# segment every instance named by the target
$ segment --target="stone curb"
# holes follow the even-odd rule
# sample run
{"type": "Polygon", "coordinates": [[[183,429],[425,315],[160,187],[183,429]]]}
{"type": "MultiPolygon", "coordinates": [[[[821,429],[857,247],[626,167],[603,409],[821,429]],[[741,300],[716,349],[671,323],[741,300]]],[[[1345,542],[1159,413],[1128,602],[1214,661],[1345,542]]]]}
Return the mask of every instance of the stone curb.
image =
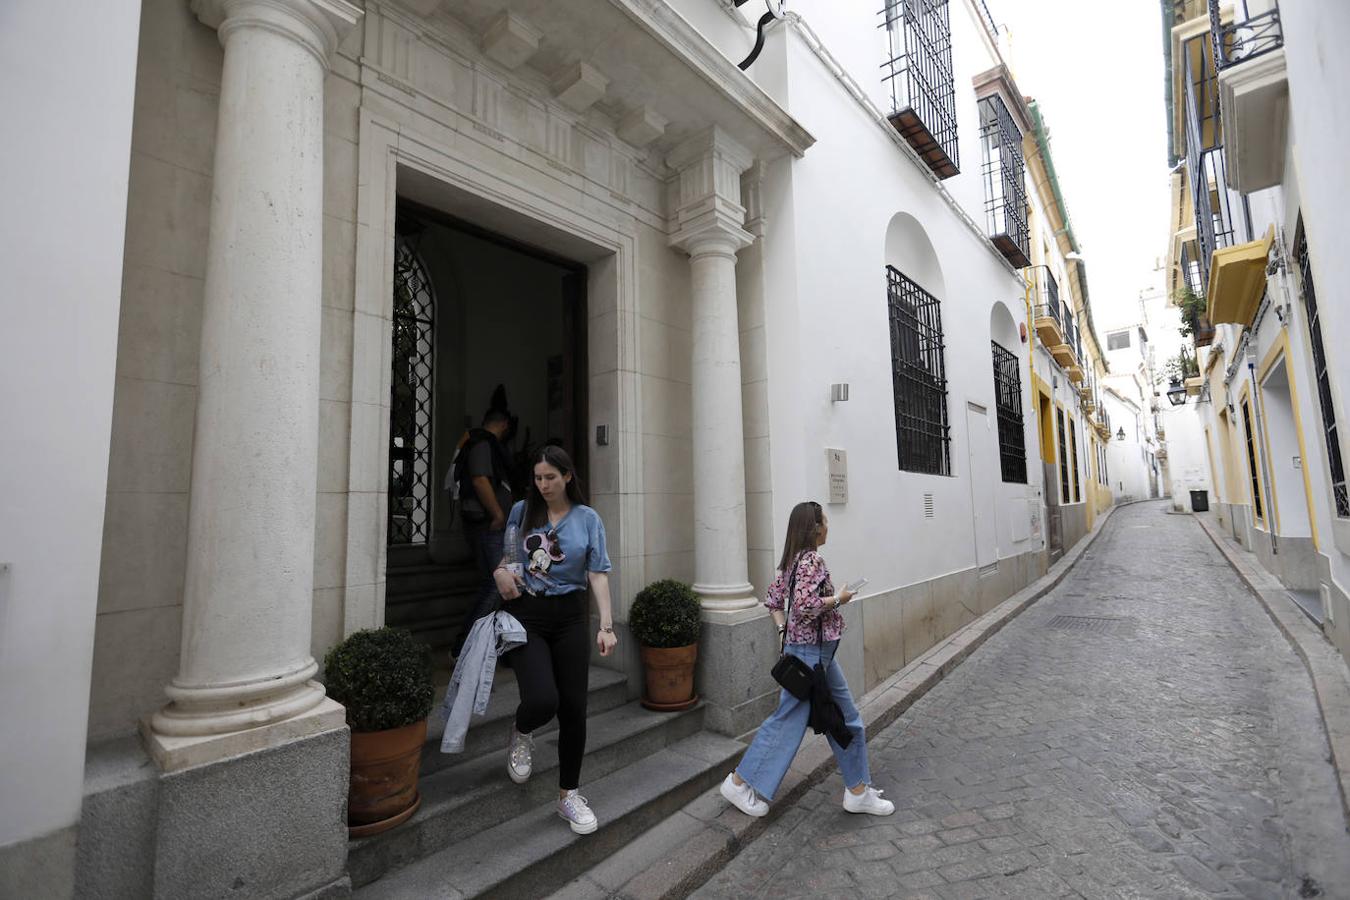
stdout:
{"type": "MultiPolygon", "coordinates": [[[[640,869],[640,874],[621,883],[606,876],[603,865],[573,882],[556,897],[606,897],[627,900],[673,900],[687,896],[715,875],[777,819],[792,815],[797,801],[836,770],[833,756],[825,737],[808,733],[766,817],[752,818],[729,806],[715,787],[686,806],[679,814],[700,821],[692,837],[685,828],[674,841],[658,827],[629,845],[629,851],[638,857],[615,867],[630,872],[640,869]]],[[[869,739],[883,731],[1010,621],[1056,587],[1103,532],[1114,511],[1128,502],[1108,509],[1098,520],[1092,532],[1055,563],[1045,575],[954,633],[857,700],[869,739]]]]}
{"type": "Polygon", "coordinates": [[[1195,520],[1231,565],[1241,580],[1260,602],[1266,612],[1302,661],[1311,677],[1331,752],[1331,762],[1336,771],[1345,818],[1350,821],[1350,670],[1337,650],[1289,597],[1283,585],[1261,566],[1254,555],[1238,546],[1202,517],[1194,516],[1195,520]]]}

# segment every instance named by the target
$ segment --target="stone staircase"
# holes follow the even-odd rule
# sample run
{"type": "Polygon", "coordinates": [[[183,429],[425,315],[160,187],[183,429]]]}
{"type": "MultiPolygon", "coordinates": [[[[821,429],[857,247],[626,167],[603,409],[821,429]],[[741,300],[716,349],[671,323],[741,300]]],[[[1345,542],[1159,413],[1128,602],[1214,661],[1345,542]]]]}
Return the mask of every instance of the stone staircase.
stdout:
{"type": "Polygon", "coordinates": [[[722,779],[745,746],[740,742],[703,731],[702,705],[681,713],[654,713],[629,700],[626,676],[609,669],[590,668],[588,736],[581,788],[599,819],[598,831],[578,837],[556,813],[558,759],[554,724],[535,734],[534,775],[524,786],[512,783],[505,773],[505,750],[519,693],[510,670],[499,668],[487,714],[474,720],[463,754],[448,756],[438,752],[443,725],[434,714],[423,756],[420,809],[408,822],[384,834],[350,842],[348,866],[357,899],[447,897],[544,897],[633,841],[722,779]]]}
{"type": "Polygon", "coordinates": [[[408,629],[416,640],[433,648],[437,652],[448,649],[458,632],[473,602],[478,580],[476,568],[470,563],[458,565],[424,564],[389,568],[387,577],[385,621],[387,625],[408,629]]]}

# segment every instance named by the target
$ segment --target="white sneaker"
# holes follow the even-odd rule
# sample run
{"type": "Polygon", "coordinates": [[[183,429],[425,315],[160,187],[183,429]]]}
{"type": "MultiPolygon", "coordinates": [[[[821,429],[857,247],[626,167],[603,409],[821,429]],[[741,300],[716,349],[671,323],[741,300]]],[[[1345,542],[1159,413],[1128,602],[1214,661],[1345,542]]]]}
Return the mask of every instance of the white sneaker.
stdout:
{"type": "Polygon", "coordinates": [[[881,797],[882,792],[868,785],[861,795],[856,795],[846,789],[844,794],[843,807],[846,812],[858,814],[867,814],[879,816],[888,816],[894,813],[895,807],[893,803],[881,797]]]}
{"type": "Polygon", "coordinates": [[[533,740],[531,734],[521,734],[513,728],[508,748],[507,771],[512,781],[517,784],[524,784],[530,777],[532,773],[532,760],[533,740]]]}
{"type": "Polygon", "coordinates": [[[745,814],[754,817],[764,817],[768,811],[768,804],[757,796],[754,790],[748,783],[736,784],[734,776],[730,773],[720,786],[720,793],[725,799],[745,814]]]}
{"type": "Polygon", "coordinates": [[[558,801],[558,814],[563,818],[568,821],[572,831],[577,834],[589,834],[595,832],[598,826],[596,817],[588,805],[588,801],[573,789],[558,801]]]}

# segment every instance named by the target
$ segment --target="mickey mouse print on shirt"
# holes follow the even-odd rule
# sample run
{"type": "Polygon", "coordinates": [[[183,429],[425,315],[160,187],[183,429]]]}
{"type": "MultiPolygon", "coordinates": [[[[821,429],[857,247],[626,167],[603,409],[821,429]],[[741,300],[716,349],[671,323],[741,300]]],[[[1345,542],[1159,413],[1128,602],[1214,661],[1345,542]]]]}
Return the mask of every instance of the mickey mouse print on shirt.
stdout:
{"type": "Polygon", "coordinates": [[[548,570],[555,564],[563,562],[566,558],[554,530],[550,529],[546,532],[539,532],[528,535],[525,540],[525,549],[529,563],[528,570],[532,575],[543,580],[549,580],[548,570]]]}

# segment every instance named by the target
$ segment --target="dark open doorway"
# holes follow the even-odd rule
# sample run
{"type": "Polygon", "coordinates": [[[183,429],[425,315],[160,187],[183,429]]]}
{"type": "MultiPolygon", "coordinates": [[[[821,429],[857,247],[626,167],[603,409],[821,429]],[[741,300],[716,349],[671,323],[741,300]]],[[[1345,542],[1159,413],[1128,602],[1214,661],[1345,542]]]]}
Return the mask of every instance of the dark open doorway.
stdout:
{"type": "Polygon", "coordinates": [[[505,443],[512,462],[511,483],[517,500],[529,484],[528,455],[546,442],[560,443],[575,460],[584,485],[586,473],[586,267],[414,203],[399,201],[395,247],[391,399],[388,478],[386,624],[409,628],[418,639],[438,648],[450,645],[471,605],[476,576],[452,497],[454,453],[490,407],[505,405],[515,424],[505,443]]]}

